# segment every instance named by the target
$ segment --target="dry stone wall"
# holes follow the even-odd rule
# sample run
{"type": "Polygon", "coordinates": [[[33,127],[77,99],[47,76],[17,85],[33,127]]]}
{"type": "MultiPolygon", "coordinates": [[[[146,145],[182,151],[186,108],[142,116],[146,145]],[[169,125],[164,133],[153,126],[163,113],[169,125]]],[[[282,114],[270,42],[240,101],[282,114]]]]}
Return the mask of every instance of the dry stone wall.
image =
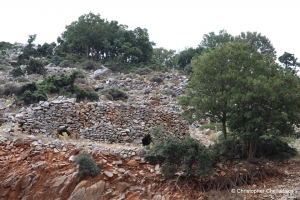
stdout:
{"type": "Polygon", "coordinates": [[[75,99],[60,100],[40,102],[37,106],[28,108],[21,109],[19,113],[15,117],[22,127],[23,132],[30,134],[42,134],[48,137],[56,137],[59,132],[65,131],[69,133],[72,138],[91,139],[89,140],[111,143],[132,143],[141,144],[141,139],[150,132],[152,128],[163,123],[165,129],[180,138],[183,138],[188,129],[188,124],[181,116],[179,112],[165,110],[142,104],[119,104],[111,102],[96,102],[84,104],[85,103],[75,103],[75,99]]]}

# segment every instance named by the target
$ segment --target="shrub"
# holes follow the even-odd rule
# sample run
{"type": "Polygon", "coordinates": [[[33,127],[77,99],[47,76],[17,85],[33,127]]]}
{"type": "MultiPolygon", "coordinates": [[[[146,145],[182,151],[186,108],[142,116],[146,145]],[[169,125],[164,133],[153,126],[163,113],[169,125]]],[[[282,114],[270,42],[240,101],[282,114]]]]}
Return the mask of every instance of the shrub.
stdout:
{"type": "Polygon", "coordinates": [[[162,83],[163,81],[163,79],[161,77],[157,76],[153,76],[150,80],[150,81],[158,83],[162,83]]]}
{"type": "Polygon", "coordinates": [[[162,164],[162,171],[165,178],[170,178],[174,176],[176,172],[182,170],[188,175],[193,175],[202,177],[210,173],[212,169],[212,161],[205,146],[190,137],[187,137],[183,140],[173,137],[167,140],[155,143],[151,149],[145,153],[145,159],[151,164],[155,164],[159,163],[162,164]]]}
{"type": "Polygon", "coordinates": [[[4,93],[2,94],[8,96],[13,94],[15,95],[19,95],[21,92],[21,87],[13,83],[8,83],[4,85],[3,90],[2,92],[4,93]]]}
{"type": "Polygon", "coordinates": [[[0,70],[7,71],[11,69],[10,63],[4,60],[3,59],[2,61],[0,57],[0,70]]]}
{"type": "Polygon", "coordinates": [[[33,93],[31,91],[27,90],[18,98],[17,102],[18,101],[24,101],[25,106],[26,105],[30,104],[37,103],[40,101],[47,101],[47,94],[42,90],[38,90],[33,93]]]}
{"type": "Polygon", "coordinates": [[[240,140],[238,139],[234,139],[232,136],[231,138],[228,134],[228,138],[226,141],[222,135],[218,138],[219,142],[214,144],[211,148],[211,155],[213,159],[219,161],[223,161],[237,159],[246,159],[247,157],[247,152],[244,152],[243,150],[243,146],[240,140]]]}
{"type": "Polygon", "coordinates": [[[76,78],[75,83],[82,84],[88,84],[88,82],[86,78],[76,78]]]}
{"type": "Polygon", "coordinates": [[[75,89],[74,94],[76,94],[76,101],[79,102],[83,100],[87,99],[91,101],[98,101],[99,99],[99,98],[98,94],[94,92],[90,92],[86,90],[82,89],[75,85],[75,89]]]}
{"type": "Polygon", "coordinates": [[[163,90],[159,93],[170,96],[175,97],[177,96],[176,92],[172,91],[174,90],[168,89],[164,89],[166,90],[163,90]]]}
{"type": "MultiPolygon", "coordinates": [[[[297,150],[289,146],[288,144],[277,137],[261,137],[257,144],[256,149],[254,156],[256,158],[264,158],[272,160],[279,160],[281,161],[292,157],[297,155],[297,150]]],[[[246,146],[241,139],[238,138],[234,139],[229,133],[227,141],[223,139],[222,134],[219,138],[219,142],[214,144],[211,148],[211,156],[218,160],[225,161],[229,159],[247,159],[247,153],[242,146],[246,146]]]]}
{"type": "Polygon", "coordinates": [[[46,74],[46,70],[44,66],[40,60],[30,59],[29,63],[28,64],[24,70],[25,72],[26,70],[28,74],[39,74],[44,75],[46,74]]]}
{"type": "Polygon", "coordinates": [[[78,183],[79,183],[84,174],[86,174],[93,177],[97,176],[101,171],[101,167],[97,165],[96,164],[94,160],[88,154],[84,153],[79,153],[75,158],[74,162],[79,165],[78,176],[77,184],[78,183]]]}
{"type": "Polygon", "coordinates": [[[137,69],[136,72],[136,73],[140,75],[145,75],[153,73],[152,72],[152,70],[148,68],[139,68],[141,69],[137,69]]]}
{"type": "Polygon", "coordinates": [[[278,160],[280,161],[288,159],[297,155],[298,153],[296,149],[291,147],[285,142],[281,140],[280,139],[280,138],[273,137],[271,138],[261,138],[257,146],[257,150],[255,156],[256,157],[261,157],[273,160],[278,160]]]}
{"type": "Polygon", "coordinates": [[[68,60],[64,60],[60,62],[59,66],[63,68],[71,67],[71,62],[68,60]]]}
{"type": "Polygon", "coordinates": [[[63,60],[63,58],[59,56],[56,55],[54,56],[49,60],[51,64],[52,63],[55,64],[57,67],[63,60]]]}
{"type": "Polygon", "coordinates": [[[29,81],[26,77],[22,76],[21,76],[14,79],[18,82],[28,82],[29,81]]]}
{"type": "Polygon", "coordinates": [[[128,95],[126,94],[127,93],[115,87],[109,87],[111,88],[104,89],[103,92],[106,96],[107,98],[109,94],[113,99],[114,100],[123,100],[128,99],[128,95]]]}
{"type": "Polygon", "coordinates": [[[11,69],[10,74],[14,77],[19,77],[23,75],[24,75],[24,73],[20,66],[17,66],[19,67],[15,67],[12,71],[11,69]]]}
{"type": "Polygon", "coordinates": [[[99,64],[89,60],[87,60],[85,61],[80,64],[82,69],[87,70],[94,70],[103,68],[99,65],[99,64]]]}

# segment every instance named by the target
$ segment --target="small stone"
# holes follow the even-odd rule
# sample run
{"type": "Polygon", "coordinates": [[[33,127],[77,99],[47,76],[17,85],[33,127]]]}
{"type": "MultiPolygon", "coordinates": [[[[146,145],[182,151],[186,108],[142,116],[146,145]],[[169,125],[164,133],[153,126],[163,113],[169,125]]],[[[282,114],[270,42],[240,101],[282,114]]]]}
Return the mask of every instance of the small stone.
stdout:
{"type": "Polygon", "coordinates": [[[127,165],[133,166],[137,166],[138,164],[138,162],[134,160],[129,160],[131,161],[127,162],[127,165]]]}
{"type": "Polygon", "coordinates": [[[55,154],[61,152],[57,149],[55,147],[53,151],[55,154]]]}
{"type": "Polygon", "coordinates": [[[110,178],[113,177],[114,174],[113,173],[108,171],[104,171],[103,173],[108,177],[110,178]]]}
{"type": "Polygon", "coordinates": [[[155,171],[158,171],[159,169],[159,164],[156,164],[155,167],[155,171]]]}

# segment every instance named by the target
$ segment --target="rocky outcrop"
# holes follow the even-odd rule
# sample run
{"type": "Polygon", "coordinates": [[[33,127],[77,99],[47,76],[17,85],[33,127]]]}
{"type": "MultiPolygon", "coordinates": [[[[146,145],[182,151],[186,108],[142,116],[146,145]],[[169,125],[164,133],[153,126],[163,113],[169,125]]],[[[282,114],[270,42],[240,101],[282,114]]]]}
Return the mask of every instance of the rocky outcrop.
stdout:
{"type": "MultiPolygon", "coordinates": [[[[168,186],[169,184],[162,179],[160,166],[153,166],[146,163],[140,157],[144,152],[143,148],[132,147],[119,145],[119,146],[88,145],[73,142],[54,140],[50,138],[37,138],[33,136],[15,139],[7,137],[0,136],[0,165],[1,169],[0,180],[0,200],[8,200],[12,199],[17,200],[66,200],[93,199],[97,200],[132,199],[176,199],[172,195],[168,186]],[[84,176],[81,182],[77,185],[77,175],[78,167],[73,164],[72,157],[83,151],[88,152],[94,159],[96,163],[101,165],[101,174],[93,178],[88,176],[84,176]],[[123,158],[119,152],[126,151],[130,157],[123,158]],[[129,153],[129,149],[136,154],[134,156],[129,153]]],[[[181,194],[178,199],[185,199],[181,194]]]]}

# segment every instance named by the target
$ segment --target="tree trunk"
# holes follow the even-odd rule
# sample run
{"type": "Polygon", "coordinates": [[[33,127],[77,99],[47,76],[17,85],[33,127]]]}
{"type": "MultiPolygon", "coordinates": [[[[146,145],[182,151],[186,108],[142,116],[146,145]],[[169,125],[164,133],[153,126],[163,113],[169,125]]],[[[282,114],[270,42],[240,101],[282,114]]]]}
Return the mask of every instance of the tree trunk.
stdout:
{"type": "Polygon", "coordinates": [[[222,119],[222,130],[224,137],[224,139],[227,139],[227,135],[226,124],[226,113],[225,113],[222,119]]]}
{"type": "Polygon", "coordinates": [[[255,138],[251,138],[250,140],[249,138],[249,144],[248,157],[248,161],[252,162],[251,161],[253,160],[256,149],[256,140],[255,138]]]}
{"type": "Polygon", "coordinates": [[[90,47],[86,46],[86,57],[88,60],[89,52],[89,48],[90,47]]]}

